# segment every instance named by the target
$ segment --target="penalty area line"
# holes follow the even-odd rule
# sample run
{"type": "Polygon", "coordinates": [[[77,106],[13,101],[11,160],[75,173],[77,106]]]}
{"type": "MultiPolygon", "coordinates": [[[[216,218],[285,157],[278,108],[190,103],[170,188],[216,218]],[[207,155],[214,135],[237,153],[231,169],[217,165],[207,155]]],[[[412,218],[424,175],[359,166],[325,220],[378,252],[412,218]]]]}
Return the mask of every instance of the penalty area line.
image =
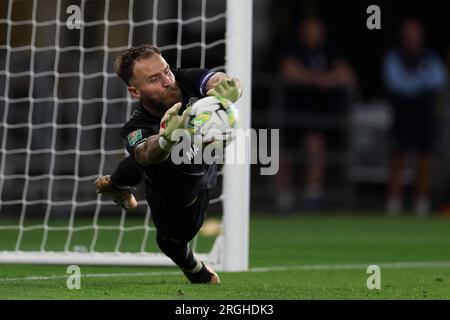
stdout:
{"type": "MultiPolygon", "coordinates": [[[[256,273],[279,271],[302,270],[300,271],[333,270],[337,271],[342,270],[365,270],[370,265],[377,265],[382,269],[399,269],[422,268],[450,268],[450,261],[425,261],[423,262],[392,262],[384,263],[332,264],[310,265],[275,266],[250,268],[247,272],[256,273]]],[[[145,272],[123,273],[95,273],[85,274],[81,273],[81,278],[106,278],[129,277],[152,276],[164,276],[181,275],[181,271],[166,271],[164,272],[145,272]]],[[[28,281],[65,279],[70,275],[50,275],[48,276],[32,276],[9,278],[0,278],[0,282],[28,281]]]]}

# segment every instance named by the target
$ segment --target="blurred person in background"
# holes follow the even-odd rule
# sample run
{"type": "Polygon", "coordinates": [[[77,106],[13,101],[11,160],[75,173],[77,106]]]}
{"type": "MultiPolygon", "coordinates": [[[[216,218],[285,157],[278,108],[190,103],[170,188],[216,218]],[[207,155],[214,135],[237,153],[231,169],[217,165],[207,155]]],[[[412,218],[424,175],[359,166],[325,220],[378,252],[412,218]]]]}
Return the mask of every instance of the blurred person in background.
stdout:
{"type": "Polygon", "coordinates": [[[388,185],[388,197],[386,207],[389,214],[394,215],[398,214],[403,210],[402,199],[402,177],[408,154],[415,151],[416,157],[414,211],[417,216],[428,216],[431,210],[430,199],[430,188],[432,168],[432,154],[434,145],[437,139],[437,121],[435,112],[436,106],[436,93],[445,87],[447,80],[447,75],[444,65],[436,52],[424,46],[424,30],[421,22],[412,18],[404,21],[400,29],[400,47],[391,49],[386,54],[383,66],[383,76],[393,109],[393,124],[392,128],[393,140],[393,153],[391,161],[391,170],[388,185]]]}
{"type": "MultiPolygon", "coordinates": [[[[298,26],[296,39],[284,50],[281,59],[281,76],[287,83],[289,88],[287,98],[287,115],[291,112],[299,112],[307,116],[312,116],[320,120],[320,116],[333,115],[342,115],[346,113],[348,100],[346,88],[356,87],[357,83],[355,75],[351,67],[347,62],[333,54],[326,42],[326,32],[324,24],[318,17],[310,16],[303,20],[298,26]]],[[[312,211],[321,210],[325,178],[327,140],[330,136],[330,128],[321,121],[306,121],[307,124],[285,129],[284,134],[287,138],[284,142],[284,147],[297,148],[302,142],[307,157],[305,169],[305,174],[306,185],[303,202],[305,210],[312,211]]],[[[277,206],[280,211],[289,211],[294,203],[292,160],[285,154],[280,160],[280,171],[277,176],[277,206]]]]}

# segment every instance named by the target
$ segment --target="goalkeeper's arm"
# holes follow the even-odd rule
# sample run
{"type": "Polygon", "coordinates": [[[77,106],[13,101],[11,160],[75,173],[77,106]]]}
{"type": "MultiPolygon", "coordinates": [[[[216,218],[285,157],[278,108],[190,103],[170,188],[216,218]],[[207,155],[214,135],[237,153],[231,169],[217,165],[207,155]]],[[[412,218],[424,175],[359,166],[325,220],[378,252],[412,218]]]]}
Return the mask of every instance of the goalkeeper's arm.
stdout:
{"type": "Polygon", "coordinates": [[[180,117],[178,113],[182,103],[177,103],[165,113],[161,121],[159,134],[151,136],[145,141],[137,146],[134,151],[134,155],[137,162],[142,166],[159,163],[165,161],[169,156],[172,148],[178,141],[172,137],[176,130],[182,128],[186,117],[189,116],[190,108],[186,109],[180,117]]]}
{"type": "Polygon", "coordinates": [[[229,77],[229,76],[222,72],[216,72],[207,83],[206,88],[208,96],[216,96],[224,98],[234,103],[242,96],[242,85],[239,79],[233,77],[229,77]]]}
{"type": "Polygon", "coordinates": [[[152,164],[156,164],[162,162],[166,160],[170,154],[170,149],[163,149],[160,144],[160,140],[161,136],[158,134],[148,137],[145,142],[140,144],[135,148],[134,155],[136,160],[140,165],[144,166],[152,164]]]}

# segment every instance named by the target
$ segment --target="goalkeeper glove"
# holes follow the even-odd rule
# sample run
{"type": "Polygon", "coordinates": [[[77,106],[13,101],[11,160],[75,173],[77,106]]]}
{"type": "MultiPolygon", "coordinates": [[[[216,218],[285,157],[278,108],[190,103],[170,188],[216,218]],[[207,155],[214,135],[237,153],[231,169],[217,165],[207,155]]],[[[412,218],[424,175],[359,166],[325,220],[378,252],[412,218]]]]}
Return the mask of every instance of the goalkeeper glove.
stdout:
{"type": "Polygon", "coordinates": [[[242,90],[240,88],[238,84],[238,80],[235,78],[223,78],[211,89],[207,93],[208,96],[214,96],[219,99],[224,108],[227,108],[231,105],[230,100],[233,104],[240,98],[242,94],[242,90]]]}
{"type": "Polygon", "coordinates": [[[186,119],[189,115],[191,107],[186,109],[180,117],[178,114],[179,110],[181,107],[182,103],[180,102],[168,109],[161,120],[160,124],[160,128],[159,135],[160,135],[159,142],[160,147],[164,150],[169,150],[178,142],[173,135],[176,129],[184,128],[184,124],[186,119]]]}

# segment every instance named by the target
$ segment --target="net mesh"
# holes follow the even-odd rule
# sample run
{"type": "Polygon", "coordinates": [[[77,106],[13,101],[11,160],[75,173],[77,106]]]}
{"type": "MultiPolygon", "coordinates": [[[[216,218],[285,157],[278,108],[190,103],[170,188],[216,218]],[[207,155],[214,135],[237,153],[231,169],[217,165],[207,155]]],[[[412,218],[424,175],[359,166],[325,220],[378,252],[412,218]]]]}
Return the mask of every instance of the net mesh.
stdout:
{"type": "MultiPolygon", "coordinates": [[[[123,124],[130,116],[133,103],[124,86],[113,71],[113,62],[118,53],[132,45],[151,43],[158,46],[169,63],[178,67],[200,67],[223,71],[225,51],[225,1],[208,0],[99,0],[68,1],[62,0],[10,0],[0,2],[0,131],[1,151],[0,174],[0,251],[37,251],[144,252],[157,251],[154,241],[149,241],[151,230],[150,216],[141,185],[135,192],[139,202],[138,210],[132,213],[119,210],[109,198],[96,196],[93,181],[100,175],[112,173],[118,163],[126,154],[119,133],[123,124]],[[75,12],[71,6],[79,7],[81,15],[81,29],[69,28],[67,22],[75,12]]],[[[217,190],[210,202],[212,213],[221,212],[221,191],[217,190]]]]}

